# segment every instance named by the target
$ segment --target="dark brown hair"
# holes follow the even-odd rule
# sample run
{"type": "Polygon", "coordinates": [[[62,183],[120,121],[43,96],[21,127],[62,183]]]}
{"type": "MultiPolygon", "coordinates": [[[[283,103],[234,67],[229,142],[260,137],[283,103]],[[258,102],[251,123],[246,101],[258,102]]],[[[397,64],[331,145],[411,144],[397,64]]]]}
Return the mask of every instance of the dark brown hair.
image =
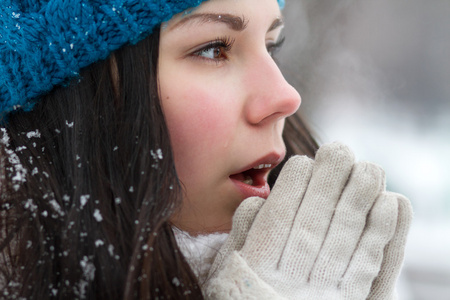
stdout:
{"type": "MultiPolygon", "coordinates": [[[[0,180],[0,286],[4,286],[1,296],[8,298],[48,299],[202,299],[199,284],[177,246],[169,220],[172,214],[181,207],[181,188],[175,170],[168,133],[158,98],[157,72],[159,33],[156,29],[154,34],[135,46],[126,46],[106,60],[95,64],[82,71],[80,78],[55,89],[41,99],[32,112],[20,112],[10,115],[2,134],[0,180]]],[[[289,154],[298,153],[313,156],[317,146],[307,128],[297,115],[286,122],[285,136],[289,154]]],[[[277,174],[276,170],[270,178],[273,183],[277,174]]]]}

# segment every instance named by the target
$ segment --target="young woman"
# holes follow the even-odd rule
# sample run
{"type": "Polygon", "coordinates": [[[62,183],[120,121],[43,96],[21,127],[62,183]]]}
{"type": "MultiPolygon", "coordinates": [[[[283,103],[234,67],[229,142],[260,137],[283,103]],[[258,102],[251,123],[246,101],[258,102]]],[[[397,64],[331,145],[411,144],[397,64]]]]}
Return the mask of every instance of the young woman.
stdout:
{"type": "Polygon", "coordinates": [[[410,212],[407,200],[384,191],[383,170],[371,164],[354,163],[352,155],[345,146],[337,144],[323,146],[312,161],[318,147],[300,118],[294,114],[300,105],[300,96],[284,79],[272,56],[282,42],[282,1],[270,0],[149,1],[127,0],[105,1],[72,0],[26,1],[9,0],[0,10],[0,95],[3,123],[1,130],[0,279],[2,297],[16,299],[247,299],[341,299],[389,298],[400,268],[410,212]],[[186,248],[208,233],[216,243],[232,230],[218,255],[218,246],[208,258],[196,257],[186,248]],[[288,161],[271,193],[270,188],[288,157],[293,154],[304,154],[288,161]],[[198,274],[198,263],[208,267],[204,274],[198,274]]]}

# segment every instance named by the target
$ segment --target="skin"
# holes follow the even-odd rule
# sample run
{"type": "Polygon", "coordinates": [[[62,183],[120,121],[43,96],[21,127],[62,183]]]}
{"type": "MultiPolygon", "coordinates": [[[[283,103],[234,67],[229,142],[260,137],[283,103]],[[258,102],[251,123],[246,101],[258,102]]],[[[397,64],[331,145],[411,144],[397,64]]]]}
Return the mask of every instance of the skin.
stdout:
{"type": "Polygon", "coordinates": [[[185,191],[182,208],[172,219],[174,225],[193,234],[230,231],[233,214],[241,202],[248,196],[267,196],[263,188],[249,189],[229,177],[235,175],[241,182],[244,176],[239,173],[260,163],[273,165],[260,171],[258,177],[266,181],[269,171],[285,156],[285,145],[281,137],[286,117],[294,113],[300,105],[301,99],[297,91],[287,83],[271,55],[272,45],[279,41],[282,28],[282,16],[276,0],[210,0],[202,4],[192,12],[178,15],[162,27],[161,32],[158,76],[162,106],[169,130],[177,172],[185,191]]]}

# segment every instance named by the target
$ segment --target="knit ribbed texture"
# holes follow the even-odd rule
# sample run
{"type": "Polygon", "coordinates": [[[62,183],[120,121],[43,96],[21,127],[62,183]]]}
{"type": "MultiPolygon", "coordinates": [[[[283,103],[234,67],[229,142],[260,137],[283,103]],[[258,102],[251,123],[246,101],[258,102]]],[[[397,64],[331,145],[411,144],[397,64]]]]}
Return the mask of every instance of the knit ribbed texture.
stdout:
{"type": "Polygon", "coordinates": [[[50,0],[2,0],[0,12],[0,112],[9,112],[18,107],[29,110],[33,107],[33,100],[70,78],[77,77],[80,69],[107,57],[111,52],[128,43],[134,44],[149,35],[155,26],[169,19],[174,15],[189,8],[199,5],[203,0],[50,0]]]}

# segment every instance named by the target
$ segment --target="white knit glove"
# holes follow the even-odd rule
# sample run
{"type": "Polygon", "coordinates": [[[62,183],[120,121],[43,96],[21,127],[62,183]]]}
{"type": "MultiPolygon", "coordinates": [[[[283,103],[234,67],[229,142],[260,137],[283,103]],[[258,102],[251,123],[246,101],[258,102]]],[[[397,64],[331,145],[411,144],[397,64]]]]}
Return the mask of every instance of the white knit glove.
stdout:
{"type": "Polygon", "coordinates": [[[206,299],[313,299],[366,299],[370,294],[373,299],[391,299],[393,289],[401,264],[405,240],[411,217],[409,202],[404,197],[391,193],[385,192],[384,171],[377,166],[366,162],[354,163],[354,157],[347,147],[335,143],[322,146],[317,153],[315,161],[303,156],[292,157],[285,165],[268,199],[250,198],[244,201],[238,209],[233,219],[233,227],[229,237],[217,256],[210,272],[210,280],[204,288],[206,299]]]}
{"type": "Polygon", "coordinates": [[[412,219],[412,208],[409,200],[402,195],[398,194],[390,193],[392,196],[397,198],[398,204],[398,213],[397,224],[394,235],[393,237],[384,250],[383,259],[380,270],[375,280],[372,284],[370,293],[367,299],[373,300],[388,299],[397,299],[395,288],[396,283],[402,267],[407,236],[412,219]]]}

